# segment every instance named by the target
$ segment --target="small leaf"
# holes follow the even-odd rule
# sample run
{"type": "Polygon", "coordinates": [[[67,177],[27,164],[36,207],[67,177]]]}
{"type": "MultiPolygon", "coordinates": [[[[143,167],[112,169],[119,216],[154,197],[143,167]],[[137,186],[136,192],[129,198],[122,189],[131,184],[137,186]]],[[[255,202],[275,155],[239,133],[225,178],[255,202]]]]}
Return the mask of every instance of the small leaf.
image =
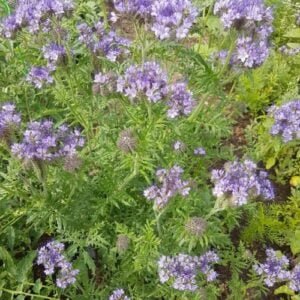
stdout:
{"type": "Polygon", "coordinates": [[[292,253],[295,255],[299,253],[300,253],[300,230],[296,230],[295,235],[291,238],[290,245],[292,253]]]}
{"type": "Polygon", "coordinates": [[[274,293],[276,295],[281,294],[285,294],[293,296],[295,294],[294,291],[291,290],[288,286],[284,285],[280,287],[275,290],[274,293]]]}
{"type": "Polygon", "coordinates": [[[285,33],[284,37],[291,38],[300,38],[300,28],[296,28],[291,30],[286,34],[285,33]]]}
{"type": "Polygon", "coordinates": [[[266,163],[266,169],[270,169],[271,168],[275,165],[276,161],[277,160],[273,157],[272,157],[268,159],[266,163]]]}
{"type": "Polygon", "coordinates": [[[300,176],[293,176],[290,180],[290,185],[295,187],[300,186],[300,176]]]}

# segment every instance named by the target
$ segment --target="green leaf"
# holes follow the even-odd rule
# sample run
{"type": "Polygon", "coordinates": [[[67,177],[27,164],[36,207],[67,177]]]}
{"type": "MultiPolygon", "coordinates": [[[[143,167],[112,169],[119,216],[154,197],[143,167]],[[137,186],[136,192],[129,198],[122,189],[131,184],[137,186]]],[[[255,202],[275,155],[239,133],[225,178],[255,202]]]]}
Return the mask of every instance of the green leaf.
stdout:
{"type": "Polygon", "coordinates": [[[36,256],[36,251],[32,251],[18,263],[17,268],[18,272],[16,278],[18,282],[23,282],[26,280],[27,274],[32,268],[32,263],[36,256]]]}
{"type": "Polygon", "coordinates": [[[291,240],[290,245],[292,253],[295,255],[299,253],[300,253],[300,230],[296,230],[296,231],[294,235],[291,240]]]}
{"type": "Polygon", "coordinates": [[[293,296],[295,294],[294,291],[291,290],[288,286],[284,285],[280,287],[275,290],[274,293],[276,295],[281,294],[285,294],[293,296]]]}
{"type": "Polygon", "coordinates": [[[300,38],[300,28],[296,28],[291,30],[286,34],[285,33],[284,37],[291,38],[300,38]]]}
{"type": "Polygon", "coordinates": [[[95,274],[96,268],[96,266],[93,259],[91,257],[88,252],[84,251],[83,254],[84,262],[92,272],[94,274],[95,274]]]}
{"type": "Polygon", "coordinates": [[[271,168],[275,165],[276,161],[277,160],[273,157],[272,157],[268,159],[266,163],[266,169],[270,169],[271,168]]]}

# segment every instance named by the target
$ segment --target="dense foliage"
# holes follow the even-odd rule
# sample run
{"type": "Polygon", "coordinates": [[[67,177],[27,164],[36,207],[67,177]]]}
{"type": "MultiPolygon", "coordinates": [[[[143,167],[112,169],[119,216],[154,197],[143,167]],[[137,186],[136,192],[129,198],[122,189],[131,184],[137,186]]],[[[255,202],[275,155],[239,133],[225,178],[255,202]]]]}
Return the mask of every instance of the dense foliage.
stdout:
{"type": "Polygon", "coordinates": [[[169,300],[224,299],[300,299],[300,4],[296,0],[18,0],[0,0],[0,299],[140,300],[151,299],[169,300]]]}

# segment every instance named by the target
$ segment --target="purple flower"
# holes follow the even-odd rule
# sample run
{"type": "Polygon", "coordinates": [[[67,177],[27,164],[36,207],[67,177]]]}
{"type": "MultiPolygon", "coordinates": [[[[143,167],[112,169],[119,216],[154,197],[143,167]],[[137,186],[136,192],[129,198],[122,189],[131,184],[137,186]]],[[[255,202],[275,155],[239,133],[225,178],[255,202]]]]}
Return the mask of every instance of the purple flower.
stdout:
{"type": "Polygon", "coordinates": [[[180,141],[176,141],[173,145],[173,149],[176,151],[180,151],[179,152],[184,150],[185,149],[185,145],[184,143],[180,141]]]}
{"type": "Polygon", "coordinates": [[[192,94],[187,88],[185,83],[176,83],[170,86],[170,98],[167,104],[169,107],[167,114],[169,118],[175,118],[181,115],[185,115],[185,116],[190,114],[195,106],[195,102],[192,96],[192,94]]]}
{"type": "Polygon", "coordinates": [[[211,179],[214,184],[213,193],[216,197],[220,198],[224,197],[226,199],[230,200],[233,205],[239,206],[247,203],[249,199],[260,196],[266,199],[274,199],[274,189],[267,177],[267,173],[263,171],[257,171],[257,165],[248,159],[243,162],[230,162],[225,164],[223,170],[213,170],[212,173],[211,179]]]}
{"type": "Polygon", "coordinates": [[[54,44],[56,43],[51,43],[51,44],[44,46],[42,50],[43,52],[44,58],[47,60],[50,65],[54,64],[54,65],[62,61],[63,59],[66,55],[66,51],[64,47],[60,45],[54,44]]]}
{"type": "Polygon", "coordinates": [[[169,256],[163,256],[159,259],[158,264],[158,269],[160,281],[161,283],[165,283],[171,280],[173,288],[178,290],[185,291],[196,291],[198,288],[197,281],[196,281],[198,273],[202,272],[201,273],[207,276],[207,281],[213,281],[217,276],[211,265],[215,263],[219,260],[218,256],[214,252],[210,251],[199,257],[195,256],[191,256],[184,254],[179,254],[176,256],[171,257],[169,256]]]}
{"type": "Polygon", "coordinates": [[[26,80],[32,84],[37,88],[40,89],[45,85],[53,83],[53,78],[50,73],[52,73],[51,72],[48,67],[32,67],[28,75],[26,80]]]}
{"type": "Polygon", "coordinates": [[[180,167],[176,165],[169,170],[163,169],[158,170],[156,173],[158,180],[161,184],[161,186],[154,185],[148,188],[144,192],[144,196],[149,200],[154,200],[156,208],[163,208],[168,202],[171,198],[178,194],[182,196],[188,196],[190,189],[189,185],[190,183],[189,181],[185,181],[181,179],[181,175],[184,171],[180,167]]]}
{"type": "Polygon", "coordinates": [[[262,276],[264,279],[265,284],[270,287],[271,287],[277,282],[285,281],[289,279],[291,276],[290,272],[286,270],[288,268],[289,262],[289,261],[286,256],[282,255],[278,255],[273,249],[267,249],[266,252],[267,257],[265,261],[265,263],[261,264],[254,265],[254,270],[257,274],[262,276]]]}
{"type": "Polygon", "coordinates": [[[299,264],[294,267],[294,268],[290,273],[289,280],[290,278],[289,286],[293,291],[298,292],[300,291],[300,266],[299,264]]]}
{"type": "Polygon", "coordinates": [[[97,55],[103,55],[109,60],[114,62],[120,57],[129,53],[128,47],[129,47],[131,43],[128,39],[120,37],[113,31],[106,31],[103,24],[100,20],[92,27],[90,27],[86,24],[81,24],[77,27],[80,33],[79,41],[85,44],[91,51],[97,55]]]}
{"type": "Polygon", "coordinates": [[[128,97],[132,100],[141,98],[145,97],[149,101],[154,103],[158,101],[163,99],[167,94],[168,90],[167,83],[167,75],[160,67],[157,63],[153,62],[147,62],[140,66],[134,65],[129,67],[126,71],[124,76],[120,76],[117,81],[117,91],[122,93],[128,97]]]}
{"type": "Polygon", "coordinates": [[[157,0],[153,2],[151,14],[153,18],[153,22],[152,29],[158,39],[174,38],[178,39],[182,39],[186,37],[196,18],[198,14],[197,10],[192,4],[189,0],[157,0]]]}
{"type": "Polygon", "coordinates": [[[130,300],[131,298],[125,295],[125,293],[123,289],[117,289],[110,295],[109,300],[130,300]]]}
{"type": "Polygon", "coordinates": [[[72,264],[68,262],[63,254],[64,248],[64,244],[60,243],[56,241],[52,241],[47,243],[47,244],[39,249],[38,252],[37,265],[43,265],[45,274],[50,275],[54,274],[57,269],[60,269],[57,275],[56,284],[57,286],[63,289],[70,285],[75,283],[76,279],[75,277],[80,271],[76,269],[73,269],[72,264]]]}
{"type": "Polygon", "coordinates": [[[204,156],[206,155],[206,152],[204,148],[200,147],[199,147],[195,149],[194,148],[194,153],[195,155],[204,156]]]}
{"type": "Polygon", "coordinates": [[[73,9],[73,5],[72,1],[68,0],[32,0],[30,1],[26,0],[19,0],[17,5],[16,5],[14,13],[6,18],[1,25],[2,33],[5,37],[10,38],[19,30],[23,28],[28,28],[29,32],[34,33],[38,31],[44,22],[45,18],[50,15],[60,18],[65,15],[73,9]]]}
{"type": "Polygon", "coordinates": [[[73,156],[77,154],[77,149],[83,147],[84,143],[84,139],[81,136],[80,132],[76,129],[71,131],[67,125],[62,125],[55,129],[52,121],[45,120],[38,122],[33,122],[29,123],[24,133],[23,141],[12,145],[12,153],[21,159],[30,160],[47,161],[51,162],[60,159],[65,159],[73,156]]]}
{"type": "Polygon", "coordinates": [[[15,107],[15,105],[10,103],[3,103],[0,109],[0,138],[7,138],[14,130],[20,126],[21,120],[20,114],[16,112],[15,107]]]}
{"type": "Polygon", "coordinates": [[[300,47],[292,48],[287,47],[289,46],[284,45],[280,47],[279,50],[282,54],[289,56],[295,56],[299,54],[300,52],[300,47]]]}
{"type": "Polygon", "coordinates": [[[154,0],[113,0],[115,9],[120,13],[125,14],[123,13],[130,14],[136,14],[145,17],[148,15],[151,9],[152,3],[153,5],[154,0]]]}
{"type": "Polygon", "coordinates": [[[248,68],[252,68],[260,66],[265,61],[269,55],[269,46],[268,39],[273,30],[272,25],[273,17],[271,8],[265,6],[263,0],[218,0],[214,7],[214,13],[220,16],[225,29],[235,28],[239,31],[239,35],[236,48],[233,52],[230,62],[231,64],[248,68]]]}
{"type": "Polygon", "coordinates": [[[270,131],[271,135],[280,136],[285,143],[286,143],[295,139],[300,139],[300,99],[294,99],[280,106],[273,106],[268,110],[269,114],[275,121],[270,131]]]}

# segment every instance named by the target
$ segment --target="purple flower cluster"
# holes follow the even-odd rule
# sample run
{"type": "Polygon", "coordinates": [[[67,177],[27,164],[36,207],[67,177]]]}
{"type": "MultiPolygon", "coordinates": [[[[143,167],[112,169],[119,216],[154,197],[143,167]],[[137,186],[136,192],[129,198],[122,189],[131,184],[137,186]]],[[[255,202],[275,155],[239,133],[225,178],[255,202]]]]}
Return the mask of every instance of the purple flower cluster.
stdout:
{"type": "Polygon", "coordinates": [[[56,280],[56,285],[61,288],[65,288],[70,285],[75,283],[76,279],[76,276],[79,272],[79,270],[73,268],[71,263],[67,261],[63,254],[64,248],[64,244],[60,243],[56,241],[51,241],[44,246],[39,249],[38,253],[37,264],[39,265],[43,265],[44,269],[44,273],[47,275],[53,275],[58,267],[59,271],[56,280]]]}
{"type": "Polygon", "coordinates": [[[50,43],[52,44],[47,45],[42,48],[43,55],[45,59],[46,59],[48,64],[47,64],[50,69],[55,69],[55,66],[61,62],[63,61],[63,60],[66,56],[66,51],[64,47],[60,45],[54,43],[50,43]]]}
{"type": "Polygon", "coordinates": [[[123,13],[130,14],[135,14],[140,16],[147,17],[147,16],[151,10],[152,5],[154,1],[155,0],[113,0],[114,6],[117,12],[120,13],[125,14],[123,13]]]}
{"type": "Polygon", "coordinates": [[[170,86],[169,91],[170,89],[170,93],[169,100],[166,104],[170,107],[169,108],[167,112],[168,117],[173,119],[181,115],[189,115],[192,111],[195,106],[195,102],[190,91],[187,90],[186,84],[182,82],[183,83],[176,83],[170,86]]]}
{"type": "Polygon", "coordinates": [[[104,73],[103,73],[100,72],[95,75],[93,83],[93,87],[92,87],[94,95],[95,94],[99,94],[104,95],[111,92],[115,91],[116,87],[117,76],[112,72],[104,73]]]}
{"type": "Polygon", "coordinates": [[[1,27],[1,31],[4,36],[8,38],[13,37],[15,33],[23,28],[28,28],[29,32],[33,33],[37,32],[46,20],[48,16],[53,15],[60,18],[70,12],[73,8],[73,2],[69,0],[19,0],[16,6],[14,13],[9,16],[2,22],[1,27]]]}
{"type": "Polygon", "coordinates": [[[273,106],[269,109],[268,113],[275,121],[270,131],[271,135],[279,135],[285,143],[286,143],[295,139],[300,139],[300,99],[295,99],[284,104],[278,107],[277,106],[273,106]]]}
{"type": "Polygon", "coordinates": [[[212,281],[216,279],[217,273],[213,270],[212,265],[220,260],[218,257],[213,251],[209,251],[203,255],[199,257],[195,257],[184,254],[179,254],[176,256],[171,257],[167,256],[163,256],[159,259],[158,264],[160,282],[165,283],[172,279],[172,286],[174,289],[181,290],[194,291],[198,289],[196,279],[199,272],[203,273],[207,277],[207,281],[212,281]]]}
{"type": "Polygon", "coordinates": [[[167,75],[156,62],[146,62],[141,66],[135,65],[128,67],[126,71],[124,76],[120,76],[117,81],[117,91],[122,93],[129,97],[132,100],[141,98],[145,97],[151,102],[156,102],[162,99],[166,96],[168,91],[167,80],[167,75]]]}
{"type": "Polygon", "coordinates": [[[272,32],[272,20],[273,22],[272,10],[270,7],[266,7],[263,0],[218,0],[214,7],[214,13],[220,16],[220,17],[225,29],[236,28],[240,33],[237,43],[237,46],[231,58],[231,64],[237,65],[241,65],[245,67],[251,68],[259,66],[266,60],[269,54],[269,48],[268,41],[269,37],[272,32]]]}
{"type": "Polygon", "coordinates": [[[126,295],[123,289],[117,289],[110,295],[109,300],[130,300],[131,298],[127,296],[126,295]]]}
{"type": "Polygon", "coordinates": [[[149,200],[154,200],[156,207],[160,209],[164,207],[168,202],[171,198],[178,194],[186,197],[189,193],[190,189],[189,184],[190,186],[190,181],[185,181],[180,178],[183,172],[183,169],[176,165],[171,168],[171,169],[167,170],[165,169],[161,169],[156,172],[156,175],[161,186],[154,185],[148,188],[144,192],[144,196],[149,200]]]}
{"type": "Polygon", "coordinates": [[[186,146],[183,142],[177,140],[173,145],[173,149],[177,152],[180,152],[184,150],[186,146]]]}
{"type": "Polygon", "coordinates": [[[280,256],[272,249],[267,249],[266,252],[267,257],[265,263],[261,264],[254,265],[254,269],[255,271],[258,275],[262,275],[264,277],[264,281],[267,286],[272,287],[276,282],[285,281],[289,279],[290,277],[290,273],[287,269],[289,264],[289,261],[286,256],[282,255],[280,256]]]}
{"type": "Polygon", "coordinates": [[[262,276],[266,285],[270,287],[274,286],[274,284],[282,282],[287,281],[290,289],[296,292],[300,292],[300,264],[298,264],[291,270],[287,270],[289,266],[289,261],[287,257],[278,253],[274,250],[270,248],[266,250],[266,259],[264,263],[254,265],[254,270],[257,274],[262,276]]]}
{"type": "Polygon", "coordinates": [[[194,150],[194,154],[200,156],[205,156],[206,154],[206,152],[204,148],[200,147],[199,147],[195,149],[194,150]]]}
{"type": "Polygon", "coordinates": [[[274,190],[266,171],[257,171],[257,165],[248,159],[243,162],[239,162],[235,161],[224,164],[224,169],[218,170],[213,170],[212,173],[211,179],[214,184],[213,193],[216,197],[228,199],[234,205],[239,206],[247,203],[248,200],[260,196],[265,199],[274,199],[274,190]]]}
{"type": "Polygon", "coordinates": [[[279,50],[282,54],[289,56],[295,56],[299,54],[300,52],[300,47],[294,48],[289,48],[288,46],[284,45],[280,47],[279,50]]]}
{"type": "Polygon", "coordinates": [[[158,39],[174,38],[178,39],[182,39],[186,37],[195,20],[198,15],[198,11],[192,4],[190,0],[156,0],[153,4],[151,14],[153,18],[153,22],[152,29],[158,39]]]}
{"type": "Polygon", "coordinates": [[[29,123],[24,133],[23,141],[20,143],[16,143],[12,145],[12,153],[21,159],[30,160],[47,161],[51,162],[60,159],[64,159],[76,156],[77,152],[77,149],[83,147],[84,143],[84,139],[82,138],[79,130],[72,130],[66,125],[62,125],[55,129],[53,122],[48,120],[39,121],[29,123]]]}
{"type": "Polygon", "coordinates": [[[89,27],[88,25],[84,23],[78,26],[79,33],[80,31],[79,41],[85,44],[94,54],[99,55],[103,55],[109,60],[113,62],[117,60],[121,56],[129,53],[128,47],[130,46],[130,41],[117,35],[115,31],[106,31],[103,23],[100,21],[93,25],[93,27],[89,27]]]}
{"type": "Polygon", "coordinates": [[[52,68],[46,67],[32,67],[28,75],[27,76],[26,80],[40,90],[43,86],[53,83],[54,80],[51,74],[51,73],[53,70],[52,68]]]}
{"type": "Polygon", "coordinates": [[[16,108],[14,104],[8,103],[3,103],[0,109],[0,138],[7,138],[14,130],[20,126],[21,120],[20,114],[16,112],[16,108]]]}
{"type": "Polygon", "coordinates": [[[185,38],[196,19],[198,12],[190,0],[114,0],[115,9],[120,13],[125,13],[136,14],[140,16],[151,20],[151,28],[157,38],[162,39],[172,38],[181,39],[185,38]]]}

